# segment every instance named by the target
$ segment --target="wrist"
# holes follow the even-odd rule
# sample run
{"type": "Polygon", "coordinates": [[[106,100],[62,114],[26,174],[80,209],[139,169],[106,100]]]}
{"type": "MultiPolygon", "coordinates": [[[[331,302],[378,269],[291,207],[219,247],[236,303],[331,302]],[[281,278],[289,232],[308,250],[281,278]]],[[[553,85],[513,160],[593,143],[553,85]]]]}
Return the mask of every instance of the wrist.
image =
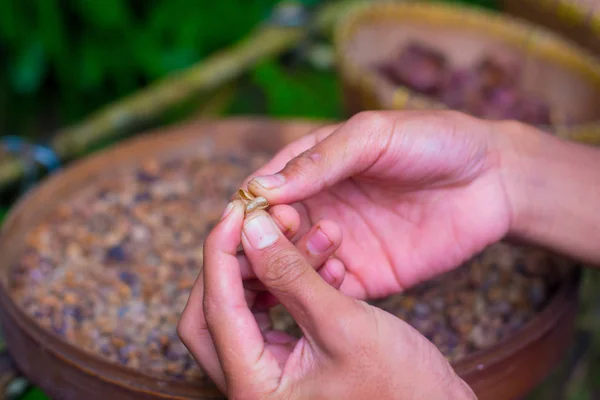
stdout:
{"type": "Polygon", "coordinates": [[[536,191],[542,191],[543,175],[542,161],[538,159],[540,150],[544,145],[543,141],[546,134],[528,126],[514,121],[494,122],[491,137],[491,146],[500,179],[504,189],[509,216],[508,236],[523,239],[530,236],[529,228],[535,225],[536,214],[534,205],[537,195],[536,191]]]}
{"type": "Polygon", "coordinates": [[[511,238],[536,244],[581,260],[587,262],[600,261],[600,253],[597,247],[596,239],[600,233],[600,220],[596,211],[597,205],[600,201],[600,153],[598,149],[562,139],[524,124],[516,122],[494,122],[492,150],[496,155],[498,172],[505,191],[510,217],[508,234],[511,238]]]}

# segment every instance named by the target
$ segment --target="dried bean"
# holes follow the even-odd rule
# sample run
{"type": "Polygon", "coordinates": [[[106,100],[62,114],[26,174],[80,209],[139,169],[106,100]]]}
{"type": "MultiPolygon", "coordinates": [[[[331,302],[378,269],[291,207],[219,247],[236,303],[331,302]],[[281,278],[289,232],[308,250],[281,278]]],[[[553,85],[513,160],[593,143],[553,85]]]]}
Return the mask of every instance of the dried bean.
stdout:
{"type": "MultiPolygon", "coordinates": [[[[34,229],[25,240],[26,248],[12,270],[11,293],[16,302],[43,327],[56,333],[87,351],[110,360],[158,377],[195,381],[206,377],[176,335],[176,325],[203,262],[202,245],[210,226],[217,222],[231,194],[247,175],[268,160],[268,155],[233,150],[227,154],[212,154],[209,163],[202,148],[199,154],[162,162],[151,159],[138,168],[96,182],[60,206],[34,229]]],[[[456,360],[519,329],[544,306],[560,279],[555,276],[553,265],[543,253],[530,253],[498,243],[457,270],[407,291],[372,303],[406,320],[436,344],[449,359],[456,360]],[[481,339],[484,333],[492,339],[481,339]]],[[[301,331],[289,314],[279,306],[272,310],[273,326],[299,336],[301,331]]],[[[268,202],[247,192],[237,193],[245,201],[247,212],[268,207],[268,202]]]]}
{"type": "Polygon", "coordinates": [[[525,94],[521,79],[522,66],[514,60],[501,60],[499,56],[483,56],[480,61],[470,68],[453,70],[449,62],[442,53],[420,43],[412,42],[402,48],[400,52],[376,67],[376,71],[393,84],[405,86],[412,90],[422,94],[432,96],[450,108],[465,112],[481,118],[494,119],[512,119],[543,127],[551,125],[550,107],[543,99],[531,94],[525,94]]]}

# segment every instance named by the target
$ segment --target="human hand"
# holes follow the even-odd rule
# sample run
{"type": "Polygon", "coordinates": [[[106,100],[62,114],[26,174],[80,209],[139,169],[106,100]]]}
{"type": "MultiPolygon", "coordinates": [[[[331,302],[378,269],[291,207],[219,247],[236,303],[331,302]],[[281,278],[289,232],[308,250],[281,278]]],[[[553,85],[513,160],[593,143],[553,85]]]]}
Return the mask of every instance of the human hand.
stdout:
{"type": "MultiPolygon", "coordinates": [[[[294,220],[293,215],[283,216],[288,211],[282,211],[280,221],[276,222],[264,211],[253,212],[244,220],[243,206],[237,200],[206,239],[204,246],[204,265],[180,320],[178,331],[184,343],[207,374],[230,399],[370,399],[374,398],[397,399],[475,399],[471,389],[456,375],[440,352],[424,337],[406,323],[386,312],[343,294],[319,275],[315,269],[316,257],[309,262],[300,249],[289,241],[277,226],[294,220]],[[287,309],[303,331],[304,337],[296,339],[281,332],[272,330],[253,314],[257,292],[245,289],[242,277],[243,259],[235,252],[241,241],[245,255],[258,279],[287,309]]],[[[342,265],[336,260],[323,262],[338,276],[342,265]]],[[[327,260],[324,252],[320,259],[327,260]]]]}
{"type": "Polygon", "coordinates": [[[368,112],[359,114],[340,125],[324,127],[287,146],[266,165],[246,180],[248,187],[254,194],[264,196],[272,205],[293,204],[302,217],[297,237],[301,237],[311,225],[322,219],[333,220],[340,226],[344,240],[334,255],[346,266],[346,276],[340,290],[359,299],[385,297],[452,269],[504,236],[510,228],[511,211],[499,169],[500,159],[495,146],[493,133],[497,123],[476,119],[457,112],[368,112]]]}

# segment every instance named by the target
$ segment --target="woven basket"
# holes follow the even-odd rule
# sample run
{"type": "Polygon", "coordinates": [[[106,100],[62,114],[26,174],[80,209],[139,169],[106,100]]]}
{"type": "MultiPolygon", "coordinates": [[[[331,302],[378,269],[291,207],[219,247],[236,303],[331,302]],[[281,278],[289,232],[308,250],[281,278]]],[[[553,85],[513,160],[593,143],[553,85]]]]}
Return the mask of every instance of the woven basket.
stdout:
{"type": "Polygon", "coordinates": [[[523,62],[523,78],[524,90],[542,97],[551,105],[553,118],[552,126],[546,128],[559,136],[578,140],[597,141],[600,136],[600,79],[600,63],[590,54],[575,44],[546,29],[512,17],[488,11],[455,5],[428,3],[376,3],[360,7],[351,12],[338,24],[335,34],[336,54],[341,75],[347,111],[351,114],[368,109],[442,109],[447,107],[434,99],[414,92],[403,86],[397,87],[376,74],[372,67],[404,44],[416,39],[420,42],[442,51],[454,66],[468,66],[479,60],[483,53],[522,58],[523,62]]]}
{"type": "Polygon", "coordinates": [[[505,12],[514,16],[522,18],[553,30],[585,47],[596,54],[600,54],[600,1],[596,0],[498,0],[499,6],[505,12]]]}

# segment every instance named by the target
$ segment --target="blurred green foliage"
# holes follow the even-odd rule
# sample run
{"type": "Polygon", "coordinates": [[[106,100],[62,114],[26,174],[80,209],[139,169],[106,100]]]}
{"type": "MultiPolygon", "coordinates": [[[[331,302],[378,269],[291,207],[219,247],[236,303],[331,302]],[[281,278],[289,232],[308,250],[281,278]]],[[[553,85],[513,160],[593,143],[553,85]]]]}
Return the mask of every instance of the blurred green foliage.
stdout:
{"type": "MultiPolygon", "coordinates": [[[[185,68],[201,60],[208,55],[237,41],[270,16],[272,9],[280,0],[59,0],[0,0],[0,134],[15,133],[27,136],[44,136],[44,132],[78,121],[96,109],[172,72],[185,68]]],[[[338,116],[340,107],[335,76],[330,72],[288,70],[268,61],[249,73],[250,84],[259,88],[267,104],[261,111],[278,115],[306,115],[332,118],[338,116]]],[[[487,6],[493,5],[494,0],[448,0],[487,6]]],[[[239,109],[243,102],[236,98],[238,112],[255,110],[254,99],[246,102],[249,107],[239,109]]],[[[328,0],[295,0],[309,7],[319,5],[328,0]]]]}
{"type": "Polygon", "coordinates": [[[160,78],[171,72],[187,67],[213,52],[237,41],[268,16],[277,0],[229,0],[225,1],[171,0],[27,0],[0,0],[0,107],[6,111],[0,113],[0,130],[24,129],[20,121],[46,113],[43,108],[59,113],[58,117],[64,124],[78,119],[111,100],[121,97],[150,82],[160,78]]]}

